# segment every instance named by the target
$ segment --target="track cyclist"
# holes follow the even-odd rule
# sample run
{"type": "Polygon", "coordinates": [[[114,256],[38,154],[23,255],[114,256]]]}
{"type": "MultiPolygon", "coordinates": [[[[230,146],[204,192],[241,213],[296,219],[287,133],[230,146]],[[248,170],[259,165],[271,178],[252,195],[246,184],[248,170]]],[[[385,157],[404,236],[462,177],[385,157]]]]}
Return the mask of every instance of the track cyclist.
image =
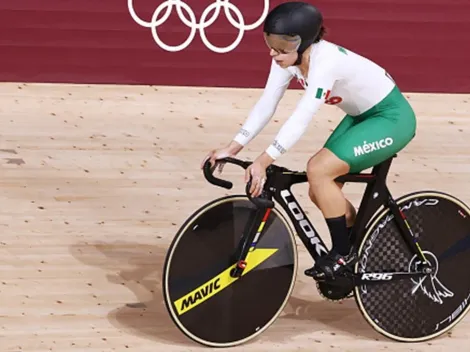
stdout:
{"type": "MultiPolygon", "coordinates": [[[[317,280],[333,278],[356,259],[350,254],[351,244],[349,233],[356,217],[356,210],[343,194],[342,185],[333,181],[339,176],[368,169],[391,157],[406,146],[415,137],[416,121],[414,111],[386,70],[370,60],[349,50],[324,39],[326,33],[322,15],[318,9],[306,2],[284,2],[270,11],[264,23],[263,34],[272,58],[269,75],[263,92],[240,130],[226,147],[209,152],[202,164],[209,159],[213,166],[218,159],[237,155],[262,129],[271,119],[292,78],[296,78],[304,86],[305,92],[291,115],[281,128],[271,145],[257,157],[246,171],[245,182],[252,181],[250,192],[254,198],[261,194],[266,178],[266,168],[287,151],[300,139],[315,114],[322,104],[335,105],[346,114],[322,147],[308,161],[306,169],[309,182],[309,197],[321,211],[327,224],[331,237],[332,246],[328,254],[320,258],[313,267],[306,270],[305,274],[317,280]]],[[[223,164],[218,168],[221,173],[223,164]]]]}

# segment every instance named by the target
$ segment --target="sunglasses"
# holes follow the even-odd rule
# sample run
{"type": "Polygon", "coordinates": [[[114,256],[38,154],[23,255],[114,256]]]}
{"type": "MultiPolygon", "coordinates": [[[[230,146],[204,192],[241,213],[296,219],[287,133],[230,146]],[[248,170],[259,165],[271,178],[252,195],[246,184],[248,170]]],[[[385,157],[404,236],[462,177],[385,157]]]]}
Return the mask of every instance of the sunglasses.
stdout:
{"type": "Polygon", "coordinates": [[[284,54],[289,53],[296,52],[300,46],[301,42],[301,39],[299,35],[292,35],[270,34],[264,32],[264,36],[265,42],[269,48],[275,51],[280,54],[284,54]]]}

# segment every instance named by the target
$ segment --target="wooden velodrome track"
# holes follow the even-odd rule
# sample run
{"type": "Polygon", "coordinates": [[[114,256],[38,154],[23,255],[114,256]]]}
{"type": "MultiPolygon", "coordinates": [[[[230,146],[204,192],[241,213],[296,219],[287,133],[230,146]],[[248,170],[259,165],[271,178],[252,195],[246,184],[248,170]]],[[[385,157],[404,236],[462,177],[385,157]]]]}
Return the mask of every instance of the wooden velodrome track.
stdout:
{"type": "MultiPolygon", "coordinates": [[[[236,132],[259,95],[259,90],[189,88],[28,84],[0,84],[0,150],[1,220],[0,351],[196,351],[209,350],[193,343],[175,328],[164,307],[161,289],[161,270],[167,246],[180,225],[195,209],[211,199],[230,193],[243,193],[243,170],[226,165],[225,176],[236,183],[231,191],[212,186],[205,181],[199,168],[200,162],[208,150],[225,144],[236,132]]],[[[245,351],[446,351],[467,346],[470,335],[470,315],[446,336],[425,343],[403,344],[387,340],[373,330],[362,317],[353,300],[334,303],[323,300],[318,294],[312,281],[303,276],[303,270],[312,264],[303,249],[299,246],[299,275],[294,293],[282,316],[256,340],[231,350],[245,351]]],[[[418,134],[412,143],[393,161],[388,184],[395,195],[419,189],[439,189],[456,195],[470,205],[470,95],[407,94],[418,115],[418,134]]],[[[324,106],[312,122],[308,132],[296,146],[277,162],[293,169],[303,169],[310,155],[318,149],[342,116],[338,108],[324,106]]],[[[296,103],[302,91],[288,91],[272,121],[240,156],[252,159],[267,146],[296,103]]],[[[319,212],[309,203],[303,186],[296,186],[297,196],[326,240],[328,236],[319,212]]],[[[356,206],[359,202],[363,186],[347,185],[344,191],[356,206]]]]}

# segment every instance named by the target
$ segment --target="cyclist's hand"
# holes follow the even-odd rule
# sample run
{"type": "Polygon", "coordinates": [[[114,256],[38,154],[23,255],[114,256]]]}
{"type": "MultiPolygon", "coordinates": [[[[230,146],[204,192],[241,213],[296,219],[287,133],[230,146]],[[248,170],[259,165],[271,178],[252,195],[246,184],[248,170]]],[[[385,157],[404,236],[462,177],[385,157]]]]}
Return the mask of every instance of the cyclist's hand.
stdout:
{"type": "Polygon", "coordinates": [[[249,192],[252,197],[258,197],[262,193],[264,185],[266,181],[266,167],[261,163],[257,159],[246,169],[245,176],[245,182],[251,181],[251,186],[249,192]]]}
{"type": "MultiPolygon", "coordinates": [[[[220,149],[216,149],[209,152],[203,160],[201,164],[202,169],[207,160],[211,161],[210,162],[212,167],[216,166],[216,161],[228,157],[233,157],[244,147],[235,142],[232,142],[226,147],[220,149]]],[[[219,163],[218,169],[219,175],[222,171],[225,163],[219,163]]]]}
{"type": "Polygon", "coordinates": [[[251,181],[251,186],[249,191],[252,197],[256,197],[260,196],[263,190],[266,180],[266,173],[267,169],[274,161],[265,151],[246,169],[245,176],[245,182],[251,181]]]}
{"type": "MultiPolygon", "coordinates": [[[[210,151],[203,160],[201,164],[202,169],[207,160],[209,160],[212,167],[212,169],[215,165],[217,160],[227,157],[232,156],[230,152],[226,148],[222,148],[222,149],[210,151]]],[[[219,163],[218,168],[218,172],[221,173],[223,167],[223,163],[219,163]]]]}

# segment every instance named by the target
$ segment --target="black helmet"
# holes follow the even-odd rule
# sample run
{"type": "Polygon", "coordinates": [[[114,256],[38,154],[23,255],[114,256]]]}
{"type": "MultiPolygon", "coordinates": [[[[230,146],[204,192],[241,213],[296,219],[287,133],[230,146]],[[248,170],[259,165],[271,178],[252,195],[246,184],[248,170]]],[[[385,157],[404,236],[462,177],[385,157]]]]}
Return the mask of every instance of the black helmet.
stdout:
{"type": "MultiPolygon", "coordinates": [[[[295,65],[300,65],[302,54],[310,45],[314,43],[321,31],[323,23],[323,16],[319,10],[309,3],[297,1],[292,1],[280,4],[270,11],[265,20],[263,29],[267,36],[274,34],[277,35],[285,35],[290,37],[298,38],[299,42],[297,47],[298,57],[295,65]]],[[[284,38],[289,41],[288,37],[284,38]]]]}

